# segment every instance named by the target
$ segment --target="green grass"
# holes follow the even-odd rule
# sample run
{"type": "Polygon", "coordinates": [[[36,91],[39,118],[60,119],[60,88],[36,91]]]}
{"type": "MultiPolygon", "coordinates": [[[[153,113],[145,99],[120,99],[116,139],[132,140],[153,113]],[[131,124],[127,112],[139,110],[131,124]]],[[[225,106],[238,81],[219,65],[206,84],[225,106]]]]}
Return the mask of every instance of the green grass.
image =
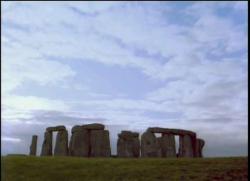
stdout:
{"type": "Polygon", "coordinates": [[[1,158],[2,163],[1,178],[4,181],[104,181],[132,181],[171,180],[185,181],[188,180],[238,180],[247,180],[248,176],[247,167],[248,164],[247,157],[214,158],[197,158],[193,159],[181,158],[176,159],[164,158],[131,159],[111,158],[86,158],[64,157],[42,157],[20,156],[5,156],[1,158]]]}

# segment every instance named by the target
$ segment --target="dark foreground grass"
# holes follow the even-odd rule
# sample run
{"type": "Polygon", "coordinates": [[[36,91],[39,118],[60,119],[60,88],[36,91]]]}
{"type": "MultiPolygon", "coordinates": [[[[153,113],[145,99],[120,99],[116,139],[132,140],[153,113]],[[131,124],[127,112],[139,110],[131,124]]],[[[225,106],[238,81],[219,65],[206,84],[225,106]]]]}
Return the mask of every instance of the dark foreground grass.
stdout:
{"type": "Polygon", "coordinates": [[[131,159],[109,158],[83,158],[61,157],[41,157],[19,156],[6,156],[1,158],[2,163],[1,178],[4,181],[150,181],[159,180],[168,181],[177,180],[179,181],[194,180],[200,181],[205,180],[231,180],[235,181],[240,180],[248,180],[248,173],[247,169],[248,165],[247,157],[214,158],[199,158],[191,159],[183,158],[173,159],[165,158],[131,159]]]}

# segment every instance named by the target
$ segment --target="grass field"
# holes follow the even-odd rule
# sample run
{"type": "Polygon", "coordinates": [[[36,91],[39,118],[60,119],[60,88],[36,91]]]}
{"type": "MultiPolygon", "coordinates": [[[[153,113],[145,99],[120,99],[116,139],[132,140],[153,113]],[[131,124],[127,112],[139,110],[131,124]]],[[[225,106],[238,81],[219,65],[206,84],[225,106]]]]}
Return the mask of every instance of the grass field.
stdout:
{"type": "Polygon", "coordinates": [[[133,159],[107,158],[84,158],[62,157],[41,157],[19,156],[5,156],[1,158],[1,179],[4,181],[104,181],[145,181],[164,180],[162,181],[173,180],[183,181],[190,180],[196,180],[200,181],[205,180],[230,180],[234,181],[241,180],[248,180],[248,170],[247,172],[248,162],[247,157],[214,158],[201,158],[189,159],[185,158],[171,159],[167,158],[133,159]]]}

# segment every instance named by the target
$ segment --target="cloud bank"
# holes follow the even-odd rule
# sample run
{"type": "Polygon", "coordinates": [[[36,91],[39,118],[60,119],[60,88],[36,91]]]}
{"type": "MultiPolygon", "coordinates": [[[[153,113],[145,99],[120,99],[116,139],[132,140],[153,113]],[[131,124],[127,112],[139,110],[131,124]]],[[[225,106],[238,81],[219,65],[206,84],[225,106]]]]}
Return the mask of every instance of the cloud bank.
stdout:
{"type": "Polygon", "coordinates": [[[122,128],[142,132],[149,126],[158,126],[193,130],[206,141],[204,156],[224,156],[247,155],[247,106],[248,91],[247,86],[247,10],[247,2],[224,2],[220,3],[210,2],[196,3],[184,2],[55,2],[3,2],[2,27],[2,153],[28,153],[29,146],[32,134],[38,134],[38,152],[40,152],[45,127],[64,124],[70,132],[72,125],[96,122],[104,123],[111,132],[112,152],[116,152],[116,144],[117,134],[122,128]]]}

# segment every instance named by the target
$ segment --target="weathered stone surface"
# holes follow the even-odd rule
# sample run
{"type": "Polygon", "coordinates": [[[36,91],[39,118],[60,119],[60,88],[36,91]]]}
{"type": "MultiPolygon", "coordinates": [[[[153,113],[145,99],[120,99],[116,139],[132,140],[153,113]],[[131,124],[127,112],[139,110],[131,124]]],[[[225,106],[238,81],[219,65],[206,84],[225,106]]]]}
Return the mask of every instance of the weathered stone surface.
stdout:
{"type": "Polygon", "coordinates": [[[72,133],[69,146],[69,155],[74,156],[83,157],[87,157],[89,156],[90,144],[90,138],[89,131],[86,129],[84,129],[80,126],[74,126],[72,129],[72,133]]]}
{"type": "Polygon", "coordinates": [[[37,135],[33,135],[32,137],[32,141],[30,147],[30,155],[36,156],[37,146],[37,140],[38,136],[37,135]]]}
{"type": "Polygon", "coordinates": [[[146,130],[153,133],[163,133],[167,134],[180,135],[189,135],[194,136],[197,134],[193,132],[188,130],[178,129],[161,128],[159,128],[161,127],[151,127],[146,130]]]}
{"type": "Polygon", "coordinates": [[[105,130],[91,130],[90,133],[90,151],[91,149],[90,156],[93,157],[109,157],[111,154],[110,142],[109,137],[109,131],[105,130]]]}
{"type": "Polygon", "coordinates": [[[161,140],[162,158],[163,157],[176,157],[176,150],[175,143],[175,139],[173,134],[163,134],[161,140]]]}
{"type": "Polygon", "coordinates": [[[59,131],[58,131],[56,139],[56,142],[54,151],[54,155],[57,156],[67,156],[68,154],[68,134],[67,130],[61,130],[59,131]]]}
{"type": "Polygon", "coordinates": [[[141,156],[144,157],[159,157],[160,155],[159,146],[160,148],[159,144],[160,146],[160,142],[159,138],[158,141],[155,136],[152,132],[148,131],[147,131],[143,133],[141,137],[141,156]]]}
{"type": "Polygon", "coordinates": [[[46,131],[44,134],[44,140],[42,146],[41,156],[51,156],[52,154],[52,132],[50,131],[46,131]]]}
{"type": "Polygon", "coordinates": [[[156,138],[157,143],[156,141],[157,145],[156,143],[157,156],[155,157],[162,157],[162,150],[161,146],[162,142],[162,137],[156,137],[156,138]]]}
{"type": "Polygon", "coordinates": [[[192,137],[189,135],[183,135],[185,136],[180,136],[179,139],[179,145],[180,143],[179,150],[179,157],[194,157],[194,151],[193,149],[194,147],[192,143],[192,137]]]}
{"type": "Polygon", "coordinates": [[[97,123],[93,123],[93,124],[82,125],[83,128],[93,130],[104,130],[104,125],[102,124],[97,123]]]}
{"type": "Polygon", "coordinates": [[[199,138],[197,138],[196,141],[196,157],[203,157],[202,150],[205,144],[205,141],[199,138]]]}
{"type": "Polygon", "coordinates": [[[139,157],[140,153],[140,148],[139,133],[128,131],[123,131],[117,136],[119,136],[117,144],[117,153],[118,157],[139,157]]]}
{"type": "Polygon", "coordinates": [[[66,130],[65,126],[61,125],[53,127],[50,127],[46,128],[46,131],[51,132],[51,131],[55,131],[66,130]]]}
{"type": "Polygon", "coordinates": [[[140,142],[139,137],[134,137],[133,142],[133,157],[139,157],[140,155],[140,142]]]}
{"type": "Polygon", "coordinates": [[[82,126],[78,125],[74,126],[73,126],[71,130],[72,135],[74,132],[80,131],[84,128],[82,126]]]}

